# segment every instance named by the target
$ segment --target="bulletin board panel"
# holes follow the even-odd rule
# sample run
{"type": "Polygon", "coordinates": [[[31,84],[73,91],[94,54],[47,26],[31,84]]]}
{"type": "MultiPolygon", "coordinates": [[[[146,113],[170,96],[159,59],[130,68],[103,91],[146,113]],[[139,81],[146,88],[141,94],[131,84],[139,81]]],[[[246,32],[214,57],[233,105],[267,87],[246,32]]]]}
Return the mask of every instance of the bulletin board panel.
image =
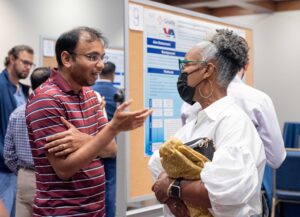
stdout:
{"type": "Polygon", "coordinates": [[[54,68],[52,67],[57,67],[57,63],[55,55],[55,48],[56,38],[54,37],[45,37],[41,36],[40,39],[40,52],[41,56],[40,58],[41,62],[41,66],[54,68]]]}
{"type": "MultiPolygon", "coordinates": [[[[127,199],[129,202],[136,201],[141,201],[149,198],[153,198],[153,194],[151,188],[153,181],[147,165],[150,157],[145,155],[144,143],[145,141],[144,133],[145,127],[129,132],[127,148],[128,152],[128,159],[127,163],[129,167],[127,181],[127,199]]],[[[127,78],[126,88],[127,97],[135,100],[130,109],[134,110],[139,109],[144,107],[144,86],[145,82],[143,81],[144,63],[144,53],[145,49],[144,44],[144,34],[143,30],[132,30],[129,25],[130,18],[125,18],[125,61],[126,71],[130,72],[127,78]]],[[[125,7],[125,16],[130,16],[129,7],[132,5],[142,6],[144,10],[151,9],[159,12],[186,17],[195,20],[224,26],[242,30],[245,34],[245,38],[250,46],[250,51],[249,55],[250,61],[246,76],[246,83],[252,85],[253,81],[253,66],[252,62],[253,58],[253,34],[252,29],[229,23],[219,18],[201,14],[178,8],[144,0],[129,0],[128,4],[125,7]]]]}
{"type": "Polygon", "coordinates": [[[43,66],[48,67],[54,68],[52,67],[57,67],[57,62],[55,57],[49,57],[43,56],[42,62],[43,66]]]}

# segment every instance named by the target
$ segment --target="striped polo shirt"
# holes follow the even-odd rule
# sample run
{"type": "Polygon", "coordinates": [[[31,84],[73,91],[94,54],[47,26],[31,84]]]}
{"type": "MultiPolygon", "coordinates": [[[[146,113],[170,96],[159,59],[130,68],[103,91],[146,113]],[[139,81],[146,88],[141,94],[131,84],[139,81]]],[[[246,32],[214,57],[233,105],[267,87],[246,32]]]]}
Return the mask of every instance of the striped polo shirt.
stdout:
{"type": "Polygon", "coordinates": [[[66,128],[61,122],[60,117],[63,117],[84,133],[95,135],[106,125],[107,121],[100,109],[98,101],[95,94],[91,88],[87,87],[83,87],[78,94],[75,94],[68,83],[57,70],[53,70],[51,76],[46,82],[36,89],[32,95],[26,109],[26,120],[28,127],[29,138],[36,172],[36,178],[37,188],[35,196],[33,211],[33,216],[78,216],[93,217],[105,216],[105,176],[103,164],[100,158],[96,158],[66,181],[62,180],[57,176],[46,155],[46,150],[44,146],[46,143],[46,137],[66,130],[66,128]]]}

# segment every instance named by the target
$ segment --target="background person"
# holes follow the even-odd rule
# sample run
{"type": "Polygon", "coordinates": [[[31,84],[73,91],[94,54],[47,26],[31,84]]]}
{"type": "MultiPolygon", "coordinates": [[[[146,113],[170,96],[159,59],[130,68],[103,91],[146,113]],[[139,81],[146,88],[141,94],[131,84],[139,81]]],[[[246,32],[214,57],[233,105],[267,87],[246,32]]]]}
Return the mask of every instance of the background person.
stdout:
{"type": "MultiPolygon", "coordinates": [[[[26,104],[23,104],[13,111],[10,117],[6,135],[5,139],[4,154],[5,162],[9,169],[17,175],[17,186],[16,209],[16,217],[32,217],[32,208],[36,185],[35,178],[34,162],[33,162],[30,145],[29,143],[27,127],[25,117],[25,112],[26,104]]],[[[39,67],[34,70],[30,76],[31,84],[32,89],[34,90],[48,79],[50,75],[50,68],[46,67],[39,67]]]]}
{"type": "MultiPolygon", "coordinates": [[[[105,108],[109,122],[112,118],[116,110],[117,105],[114,100],[114,96],[118,89],[113,85],[115,74],[116,67],[114,63],[108,61],[105,65],[103,69],[100,74],[100,81],[96,82],[96,83],[93,87],[94,91],[100,93],[104,98],[106,102],[105,108]]],[[[106,217],[115,217],[116,201],[116,158],[115,156],[111,158],[103,158],[104,167],[105,171],[106,183],[106,202],[105,200],[106,208],[106,217]]]]}
{"type": "Polygon", "coordinates": [[[6,208],[8,213],[11,217],[15,216],[16,183],[16,176],[5,164],[3,154],[4,144],[4,140],[9,119],[10,114],[19,106],[26,103],[28,98],[29,92],[29,86],[23,84],[19,82],[21,79],[25,79],[28,75],[31,69],[34,65],[33,61],[34,57],[33,56],[34,52],[32,48],[26,45],[19,45],[10,49],[4,63],[5,68],[0,75],[0,185],[6,185],[3,183],[7,183],[5,190],[2,195],[0,195],[6,208]]]}
{"type": "Polygon", "coordinates": [[[116,68],[115,64],[109,61],[104,65],[104,67],[100,74],[100,80],[96,82],[94,86],[92,86],[93,90],[101,94],[105,99],[106,103],[105,108],[108,116],[108,120],[109,122],[112,118],[116,110],[117,106],[116,102],[114,100],[114,96],[118,90],[113,84],[115,76],[115,72],[116,68]]]}

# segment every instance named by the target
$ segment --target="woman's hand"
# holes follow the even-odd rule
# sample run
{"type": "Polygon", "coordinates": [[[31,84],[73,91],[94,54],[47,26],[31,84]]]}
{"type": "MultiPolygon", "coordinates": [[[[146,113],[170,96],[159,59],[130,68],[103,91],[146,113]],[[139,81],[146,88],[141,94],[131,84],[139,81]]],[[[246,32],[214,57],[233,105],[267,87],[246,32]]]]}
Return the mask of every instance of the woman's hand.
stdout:
{"type": "Polygon", "coordinates": [[[183,201],[179,199],[171,198],[169,198],[166,202],[166,203],[173,215],[175,215],[175,217],[190,217],[189,211],[187,207],[183,201]]]}
{"type": "Polygon", "coordinates": [[[156,197],[159,202],[164,204],[169,198],[168,193],[168,189],[170,185],[173,181],[173,180],[168,177],[166,173],[161,173],[158,178],[158,180],[154,183],[152,187],[152,191],[154,192],[156,197]]]}

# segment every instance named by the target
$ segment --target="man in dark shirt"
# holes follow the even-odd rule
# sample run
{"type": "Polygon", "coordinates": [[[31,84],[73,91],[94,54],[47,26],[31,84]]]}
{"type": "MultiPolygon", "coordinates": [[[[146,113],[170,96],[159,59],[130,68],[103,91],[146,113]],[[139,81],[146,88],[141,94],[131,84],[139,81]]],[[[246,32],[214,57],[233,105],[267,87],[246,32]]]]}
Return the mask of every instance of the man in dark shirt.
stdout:
{"type": "Polygon", "coordinates": [[[0,75],[0,184],[5,190],[0,196],[4,203],[8,213],[11,217],[15,217],[15,205],[16,183],[16,176],[8,168],[5,164],[3,156],[4,140],[8,123],[9,121],[9,117],[13,110],[22,104],[26,103],[28,97],[29,91],[29,86],[20,83],[19,80],[27,77],[29,73],[31,68],[34,66],[33,61],[33,56],[34,52],[32,48],[26,45],[19,45],[14,47],[9,51],[7,56],[4,62],[5,68],[0,75]]]}
{"type": "MultiPolygon", "coordinates": [[[[23,104],[13,111],[10,117],[5,138],[4,153],[5,162],[9,169],[17,175],[17,185],[16,208],[16,217],[32,217],[32,210],[34,195],[36,190],[34,165],[32,157],[30,145],[29,146],[28,132],[25,117],[25,112],[26,104],[23,104]]],[[[35,68],[30,77],[32,90],[34,90],[48,79],[50,75],[50,68],[46,67],[39,67],[35,68]]]]}

